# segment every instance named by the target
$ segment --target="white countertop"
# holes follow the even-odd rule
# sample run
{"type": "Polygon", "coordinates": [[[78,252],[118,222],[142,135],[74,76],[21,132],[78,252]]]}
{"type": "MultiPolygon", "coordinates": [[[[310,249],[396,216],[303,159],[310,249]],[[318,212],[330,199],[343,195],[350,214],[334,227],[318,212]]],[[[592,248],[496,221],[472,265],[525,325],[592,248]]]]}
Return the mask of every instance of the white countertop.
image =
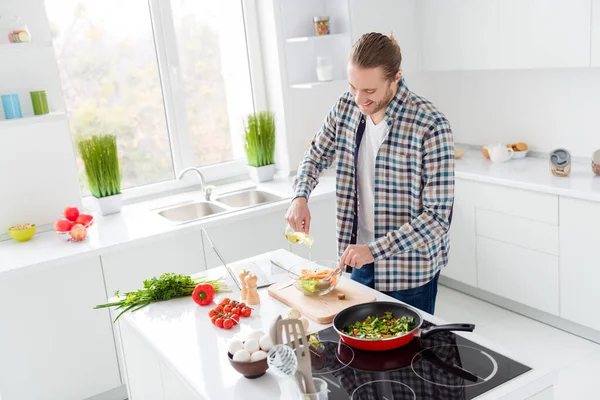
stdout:
{"type": "MultiPolygon", "coordinates": [[[[150,240],[167,237],[183,230],[214,226],[231,219],[243,219],[280,210],[282,218],[289,205],[293,195],[292,178],[276,178],[275,180],[257,185],[251,181],[246,181],[220,186],[213,192],[213,196],[250,187],[256,187],[283,196],[282,200],[262,205],[230,212],[183,224],[175,224],[159,216],[156,209],[193,200],[202,200],[202,194],[198,191],[184,193],[125,206],[120,213],[103,217],[99,215],[88,233],[88,238],[82,242],[66,242],[53,231],[36,234],[30,241],[21,243],[13,240],[0,242],[0,279],[5,279],[68,260],[73,261],[80,257],[93,256],[150,240]]],[[[311,202],[318,201],[334,195],[335,187],[334,176],[326,175],[321,177],[320,183],[311,196],[311,202]]]]}
{"type": "MultiPolygon", "coordinates": [[[[292,178],[286,177],[256,186],[289,197],[287,199],[261,206],[228,213],[185,224],[174,225],[158,216],[154,209],[186,201],[202,199],[198,191],[175,195],[125,206],[121,213],[98,218],[86,241],[79,243],[64,242],[53,232],[37,233],[29,242],[21,243],[11,240],[0,242],[0,280],[66,260],[72,260],[77,257],[97,255],[107,251],[111,251],[144,241],[168,236],[185,229],[196,229],[200,226],[210,227],[226,219],[238,218],[242,219],[279,209],[283,215],[289,204],[289,199],[292,195],[292,178]]],[[[567,177],[556,177],[551,174],[547,160],[533,157],[496,164],[484,158],[480,152],[475,150],[467,150],[462,159],[456,161],[456,178],[476,181],[594,201],[600,201],[600,177],[596,177],[591,171],[591,166],[587,163],[573,163],[571,176],[567,177]]],[[[335,178],[333,167],[320,180],[319,184],[311,196],[311,201],[317,201],[335,195],[335,178]]],[[[214,194],[237,190],[255,185],[250,181],[220,186],[214,194]]]]}
{"type": "MultiPolygon", "coordinates": [[[[207,314],[210,307],[198,307],[190,297],[153,304],[137,312],[125,314],[121,320],[120,324],[130,324],[138,335],[154,351],[156,356],[204,399],[236,400],[242,398],[259,399],[291,399],[295,390],[294,381],[277,378],[270,370],[263,377],[252,380],[246,379],[231,367],[227,358],[227,342],[234,337],[242,339],[252,330],[261,330],[267,334],[271,323],[277,315],[285,315],[290,308],[270,297],[266,288],[259,290],[261,304],[256,306],[251,318],[242,318],[240,325],[229,331],[213,327],[207,314]]],[[[541,366],[531,366],[532,370],[481,396],[477,399],[520,398],[525,398],[556,383],[557,375],[541,366]]],[[[285,250],[279,250],[241,261],[246,262],[253,260],[276,260],[287,267],[306,260],[285,250]]],[[[455,332],[459,335],[523,363],[519,357],[473,333],[455,332]]],[[[234,293],[226,293],[227,297],[239,300],[239,292],[224,269],[220,267],[205,272],[214,276],[225,275],[234,293]]],[[[352,281],[356,285],[373,292],[378,301],[397,301],[390,297],[352,281]]],[[[313,333],[329,326],[310,321],[309,333],[313,333]]],[[[425,319],[435,324],[447,323],[431,315],[423,313],[425,319]]],[[[284,272],[280,279],[287,278],[284,272]]]]}
{"type": "Polygon", "coordinates": [[[541,192],[594,201],[600,201],[600,176],[595,176],[591,169],[591,163],[573,162],[570,177],[556,177],[550,171],[548,159],[529,157],[522,159],[510,160],[504,163],[494,163],[484,157],[479,150],[468,150],[460,160],[456,160],[456,177],[464,179],[541,192]]]}

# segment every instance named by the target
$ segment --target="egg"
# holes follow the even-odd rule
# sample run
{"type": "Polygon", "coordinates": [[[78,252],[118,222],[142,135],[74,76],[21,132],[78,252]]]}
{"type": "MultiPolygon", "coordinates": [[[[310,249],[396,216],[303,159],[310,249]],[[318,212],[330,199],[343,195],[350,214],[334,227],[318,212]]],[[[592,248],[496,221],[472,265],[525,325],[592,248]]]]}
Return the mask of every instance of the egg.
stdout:
{"type": "Polygon", "coordinates": [[[249,362],[251,357],[250,353],[247,350],[243,349],[239,349],[233,356],[233,361],[240,362],[249,362]]]}
{"type": "Polygon", "coordinates": [[[304,317],[303,317],[299,319],[301,321],[305,331],[307,331],[309,326],[309,321],[304,317]]]}
{"type": "Polygon", "coordinates": [[[289,310],[287,314],[287,319],[297,319],[301,318],[301,316],[300,312],[296,309],[293,308],[289,310]]]}
{"type": "Polygon", "coordinates": [[[250,357],[250,361],[253,362],[261,360],[266,359],[267,355],[268,354],[264,351],[259,351],[261,350],[254,352],[250,357]]]}
{"type": "Polygon", "coordinates": [[[233,339],[229,341],[228,346],[228,351],[230,354],[234,354],[239,350],[244,349],[243,344],[241,340],[233,339]]]}
{"type": "Polygon", "coordinates": [[[265,334],[264,332],[260,331],[252,331],[252,332],[248,334],[247,339],[253,339],[257,341],[258,342],[265,334]]]}
{"type": "Polygon", "coordinates": [[[249,339],[244,342],[244,349],[248,351],[251,355],[252,354],[260,349],[258,341],[254,339],[249,339]]]}
{"type": "Polygon", "coordinates": [[[267,335],[264,335],[259,341],[260,348],[264,351],[268,351],[273,347],[273,343],[271,337],[267,335]]]}

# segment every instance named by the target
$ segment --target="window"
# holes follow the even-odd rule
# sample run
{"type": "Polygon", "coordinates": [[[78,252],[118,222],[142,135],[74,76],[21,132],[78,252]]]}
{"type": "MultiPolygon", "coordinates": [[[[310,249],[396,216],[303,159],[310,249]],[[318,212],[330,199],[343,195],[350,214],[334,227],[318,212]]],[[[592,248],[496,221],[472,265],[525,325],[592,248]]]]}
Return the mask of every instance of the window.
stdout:
{"type": "MultiPolygon", "coordinates": [[[[210,2],[205,0],[45,0],[52,33],[73,141],[91,134],[113,133],[117,135],[123,171],[123,188],[127,189],[174,180],[177,172],[188,166],[206,166],[243,158],[242,119],[254,110],[241,1],[210,2]]],[[[86,194],[83,166],[79,164],[82,187],[86,194]]]]}

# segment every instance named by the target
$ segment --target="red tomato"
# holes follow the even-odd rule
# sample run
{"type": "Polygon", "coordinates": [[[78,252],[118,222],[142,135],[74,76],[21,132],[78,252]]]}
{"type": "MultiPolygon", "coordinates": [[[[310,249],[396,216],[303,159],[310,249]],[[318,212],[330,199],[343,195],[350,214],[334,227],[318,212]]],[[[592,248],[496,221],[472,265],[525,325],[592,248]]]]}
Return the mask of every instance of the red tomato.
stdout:
{"type": "Polygon", "coordinates": [[[231,313],[235,315],[238,315],[239,316],[241,312],[241,309],[238,307],[234,307],[236,308],[231,309],[231,313]]]}
{"type": "Polygon", "coordinates": [[[237,324],[238,322],[239,324],[240,316],[236,314],[232,314],[234,315],[231,315],[231,319],[237,324]]]}
{"type": "Polygon", "coordinates": [[[79,214],[75,221],[77,223],[86,226],[93,220],[93,216],[92,216],[88,214],[79,214]]]}
{"type": "Polygon", "coordinates": [[[218,305],[215,309],[216,312],[221,312],[223,311],[223,307],[222,305],[218,305]]]}
{"type": "Polygon", "coordinates": [[[246,305],[244,302],[240,302],[242,303],[239,303],[239,308],[241,309],[247,306],[246,305]]]}
{"type": "Polygon", "coordinates": [[[211,323],[214,325],[216,325],[216,322],[217,316],[212,316],[211,319],[211,323]]]}
{"type": "Polygon", "coordinates": [[[224,322],[223,318],[219,317],[218,317],[215,322],[215,325],[220,328],[223,328],[223,324],[224,322]]]}
{"type": "Polygon", "coordinates": [[[74,241],[81,241],[85,239],[87,235],[87,231],[85,227],[83,225],[79,224],[75,224],[69,232],[71,237],[74,241]]]}
{"type": "Polygon", "coordinates": [[[224,305],[223,311],[227,313],[231,312],[232,308],[231,305],[226,305],[225,307],[224,305]]]}
{"type": "Polygon", "coordinates": [[[77,207],[71,206],[69,206],[65,208],[64,213],[65,218],[66,218],[71,221],[75,222],[77,219],[79,215],[79,211],[77,207]]]}
{"type": "Polygon", "coordinates": [[[213,309],[211,310],[210,310],[208,314],[211,319],[216,313],[217,312],[213,309]]]}
{"type": "Polygon", "coordinates": [[[251,308],[245,307],[241,310],[241,316],[244,317],[250,317],[252,310],[251,308]]]}
{"type": "Polygon", "coordinates": [[[225,304],[229,303],[230,301],[230,299],[226,297],[227,298],[225,298],[222,300],[221,300],[220,304],[224,305],[225,304]]]}
{"type": "Polygon", "coordinates": [[[231,319],[226,319],[223,323],[223,328],[228,330],[232,328],[234,324],[234,321],[231,319]]]}
{"type": "Polygon", "coordinates": [[[74,224],[73,222],[65,218],[62,218],[57,220],[54,224],[54,230],[57,232],[69,232],[73,226],[74,224]]]}

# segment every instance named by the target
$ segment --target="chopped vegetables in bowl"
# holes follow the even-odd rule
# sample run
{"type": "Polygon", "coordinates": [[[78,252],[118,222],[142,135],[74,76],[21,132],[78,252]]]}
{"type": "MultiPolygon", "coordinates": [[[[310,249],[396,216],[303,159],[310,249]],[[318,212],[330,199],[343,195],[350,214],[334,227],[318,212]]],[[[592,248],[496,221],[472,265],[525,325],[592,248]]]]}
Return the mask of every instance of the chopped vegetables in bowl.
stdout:
{"type": "Polygon", "coordinates": [[[294,286],[306,295],[313,296],[319,296],[324,295],[332,291],[338,283],[341,277],[342,271],[340,271],[331,276],[328,275],[339,266],[337,262],[329,261],[309,261],[296,265],[290,269],[290,277],[295,279],[294,286]]]}

